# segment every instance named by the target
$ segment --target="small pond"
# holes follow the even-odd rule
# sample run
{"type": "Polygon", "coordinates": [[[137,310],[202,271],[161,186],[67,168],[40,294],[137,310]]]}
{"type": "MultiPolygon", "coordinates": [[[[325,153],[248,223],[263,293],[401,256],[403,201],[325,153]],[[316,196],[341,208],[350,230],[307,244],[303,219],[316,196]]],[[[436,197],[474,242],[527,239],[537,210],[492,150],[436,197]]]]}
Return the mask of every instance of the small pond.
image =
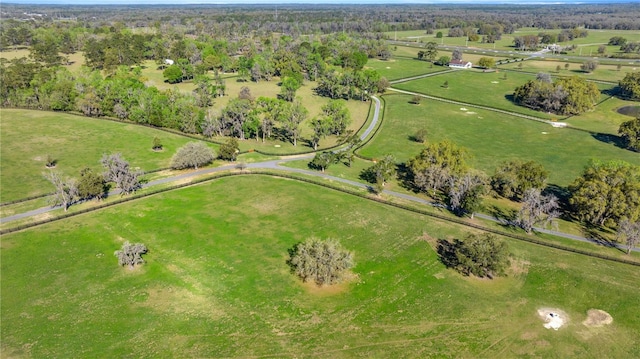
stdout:
{"type": "Polygon", "coordinates": [[[617,109],[617,112],[623,115],[624,115],[636,118],[640,116],[640,105],[628,105],[630,106],[625,106],[617,109]]]}

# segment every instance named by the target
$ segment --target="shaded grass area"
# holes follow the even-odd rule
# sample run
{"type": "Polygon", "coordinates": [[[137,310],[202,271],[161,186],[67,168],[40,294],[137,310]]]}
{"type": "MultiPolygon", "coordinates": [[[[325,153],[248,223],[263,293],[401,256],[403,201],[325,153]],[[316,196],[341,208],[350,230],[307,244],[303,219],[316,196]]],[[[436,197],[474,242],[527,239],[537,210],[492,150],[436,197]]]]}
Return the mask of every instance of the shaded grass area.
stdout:
{"type": "Polygon", "coordinates": [[[488,111],[473,109],[461,110],[459,105],[452,105],[425,99],[418,105],[410,104],[411,95],[387,95],[384,121],[378,135],[358,153],[373,158],[379,158],[386,154],[393,154],[399,161],[403,162],[418,154],[424,146],[409,139],[420,128],[427,129],[427,142],[436,142],[447,138],[461,146],[468,148],[472,156],[471,166],[492,174],[497,166],[504,161],[513,159],[534,160],[540,162],[550,173],[550,183],[565,186],[578,177],[590,159],[613,160],[621,159],[633,164],[640,165],[640,157],[635,153],[619,148],[614,144],[601,141],[587,132],[553,127],[546,124],[488,111]]]}
{"type": "Polygon", "coordinates": [[[45,165],[48,154],[57,161],[56,169],[69,176],[78,177],[81,170],[86,167],[101,170],[99,161],[103,154],[116,153],[120,152],[132,167],[150,170],[169,166],[171,158],[178,148],[192,139],[150,128],[100,119],[87,118],[69,114],[28,110],[1,109],[0,140],[3,145],[0,160],[1,201],[5,202],[50,192],[54,189],[42,175],[47,169],[45,165]],[[152,151],[153,139],[159,137],[164,147],[163,151],[158,152],[152,151]]]}
{"type": "Polygon", "coordinates": [[[636,268],[554,251],[518,242],[509,242],[514,264],[509,276],[489,282],[463,277],[443,267],[431,246],[435,239],[461,238],[465,233],[458,227],[307,184],[262,177],[231,178],[168,193],[4,237],[0,254],[2,273],[2,352],[3,356],[66,357],[124,356],[143,357],[178,355],[193,357],[287,356],[312,354],[336,357],[418,357],[431,356],[464,357],[529,356],[559,357],[571,355],[637,357],[640,350],[634,343],[640,319],[632,303],[638,295],[636,268]],[[329,291],[301,285],[289,272],[286,262],[287,249],[310,236],[339,239],[346,248],[355,252],[355,280],[329,291]],[[135,271],[119,268],[112,254],[126,240],[145,243],[150,250],[145,265],[135,271]],[[571,324],[557,332],[544,329],[535,309],[544,306],[558,307],[570,314],[571,324]],[[615,324],[594,331],[580,324],[591,307],[605,310],[613,316],[615,324]]]}

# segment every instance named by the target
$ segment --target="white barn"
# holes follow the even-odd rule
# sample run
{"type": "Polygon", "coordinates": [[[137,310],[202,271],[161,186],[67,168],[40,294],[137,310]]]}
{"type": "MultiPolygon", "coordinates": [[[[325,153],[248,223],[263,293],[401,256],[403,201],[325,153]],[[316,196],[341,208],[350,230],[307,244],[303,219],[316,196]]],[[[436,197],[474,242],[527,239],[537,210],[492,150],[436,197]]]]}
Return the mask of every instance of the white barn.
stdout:
{"type": "Polygon", "coordinates": [[[467,69],[472,68],[472,63],[467,61],[457,60],[454,60],[450,61],[448,66],[452,68],[454,68],[467,69]]]}

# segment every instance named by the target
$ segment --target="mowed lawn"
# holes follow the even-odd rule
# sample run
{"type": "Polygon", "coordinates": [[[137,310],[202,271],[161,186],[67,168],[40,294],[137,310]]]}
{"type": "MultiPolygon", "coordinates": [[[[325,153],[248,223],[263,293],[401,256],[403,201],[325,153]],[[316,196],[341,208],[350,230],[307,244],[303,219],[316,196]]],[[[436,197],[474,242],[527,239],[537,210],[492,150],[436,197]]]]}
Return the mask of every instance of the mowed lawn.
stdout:
{"type": "Polygon", "coordinates": [[[467,230],[373,202],[312,185],[261,176],[224,179],[4,236],[1,244],[2,294],[2,357],[84,357],[304,357],[308,356],[409,358],[428,357],[638,357],[637,333],[640,329],[640,315],[635,304],[640,293],[637,283],[637,268],[507,240],[514,257],[509,277],[493,280],[469,279],[443,267],[432,247],[436,239],[463,237],[467,230]],[[339,239],[355,256],[354,278],[349,283],[325,290],[302,284],[288,271],[287,252],[295,243],[313,237],[339,239]],[[119,267],[113,253],[125,240],[144,243],[149,249],[144,266],[133,271],[119,267]],[[559,308],[569,315],[569,323],[558,331],[545,329],[536,312],[541,307],[559,308]],[[588,309],[602,309],[614,317],[613,325],[591,329],[582,324],[588,309]]]}
{"type": "Polygon", "coordinates": [[[178,148],[186,143],[194,140],[147,127],[61,113],[26,110],[2,109],[0,113],[0,140],[2,148],[0,155],[1,202],[5,202],[20,199],[53,191],[52,185],[42,175],[49,170],[45,166],[48,154],[57,161],[56,171],[61,171],[64,175],[78,178],[81,170],[88,167],[101,172],[100,160],[103,154],[120,153],[133,167],[147,171],[170,166],[171,158],[178,148]],[[164,147],[164,151],[156,152],[152,150],[153,140],[157,135],[164,147]]]}
{"type": "MultiPolygon", "coordinates": [[[[420,93],[467,103],[495,108],[533,116],[543,119],[561,119],[567,116],[555,115],[537,111],[515,104],[512,99],[515,88],[522,85],[528,81],[535,79],[535,74],[529,74],[509,72],[505,76],[504,72],[494,73],[496,72],[487,73],[475,70],[460,70],[457,71],[394,85],[398,89],[420,93]]],[[[614,86],[598,84],[598,88],[602,91],[610,89],[614,86]]],[[[599,100],[603,100],[608,97],[603,94],[599,100]]]]}
{"type": "Polygon", "coordinates": [[[536,74],[540,72],[544,72],[556,76],[577,76],[582,77],[588,80],[597,80],[602,81],[617,82],[623,79],[628,72],[640,71],[640,65],[636,66],[622,65],[620,70],[617,69],[617,65],[605,64],[599,64],[595,71],[591,73],[586,73],[580,69],[581,63],[569,63],[569,69],[565,68],[566,62],[555,59],[542,61],[538,60],[529,60],[516,63],[514,62],[498,66],[501,68],[530,72],[536,74]],[[560,66],[560,72],[556,71],[558,66],[560,66]]]}
{"type": "Polygon", "coordinates": [[[390,81],[415,76],[448,70],[448,68],[436,65],[426,61],[398,57],[386,61],[374,59],[370,59],[364,67],[375,70],[390,81]]]}
{"type": "Polygon", "coordinates": [[[420,128],[427,129],[427,142],[437,142],[448,138],[459,145],[467,148],[472,156],[470,165],[491,174],[501,162],[514,159],[533,160],[540,162],[550,173],[550,183],[566,186],[578,176],[591,159],[610,160],[623,160],[640,166],[640,157],[635,153],[597,139],[587,132],[561,128],[555,128],[547,124],[489,111],[470,108],[462,111],[462,106],[443,103],[438,101],[423,99],[420,105],[409,104],[412,96],[406,95],[386,95],[385,101],[384,123],[374,139],[358,152],[362,155],[379,159],[386,154],[393,154],[398,160],[403,162],[418,154],[424,146],[409,139],[420,128]]]}

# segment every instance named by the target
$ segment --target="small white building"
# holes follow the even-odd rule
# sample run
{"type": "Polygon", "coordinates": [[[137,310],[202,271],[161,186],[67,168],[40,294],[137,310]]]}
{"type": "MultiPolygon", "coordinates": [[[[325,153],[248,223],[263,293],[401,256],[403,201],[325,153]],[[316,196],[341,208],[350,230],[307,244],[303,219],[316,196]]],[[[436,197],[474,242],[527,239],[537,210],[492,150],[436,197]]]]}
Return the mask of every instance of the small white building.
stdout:
{"type": "Polygon", "coordinates": [[[166,59],[164,60],[165,64],[170,66],[174,64],[174,61],[170,59],[166,59]]]}
{"type": "Polygon", "coordinates": [[[472,63],[467,61],[457,60],[453,60],[451,61],[450,61],[448,66],[451,68],[468,69],[472,68],[472,63]]]}

